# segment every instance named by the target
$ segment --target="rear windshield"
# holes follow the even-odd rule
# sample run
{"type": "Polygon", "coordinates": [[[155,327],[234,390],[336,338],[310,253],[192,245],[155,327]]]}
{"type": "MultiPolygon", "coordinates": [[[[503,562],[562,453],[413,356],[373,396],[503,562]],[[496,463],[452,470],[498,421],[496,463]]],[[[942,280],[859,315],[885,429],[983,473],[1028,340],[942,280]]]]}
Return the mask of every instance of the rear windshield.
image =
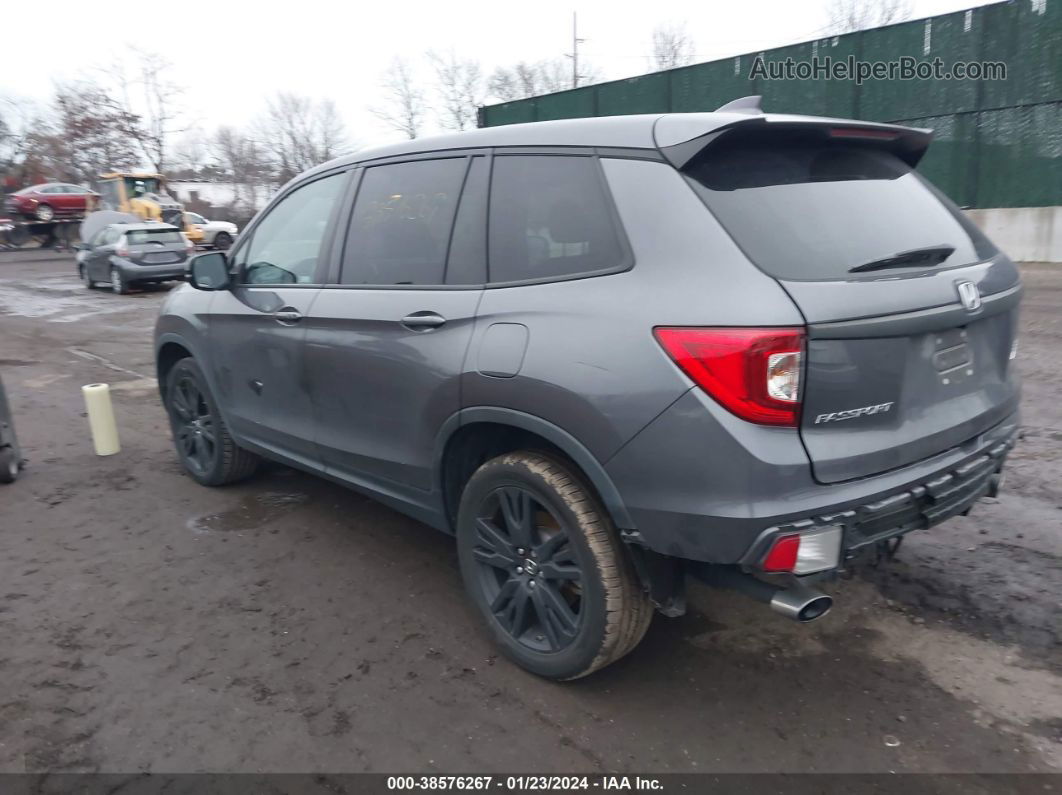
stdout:
{"type": "Polygon", "coordinates": [[[129,245],[141,245],[149,243],[155,243],[164,244],[175,243],[179,244],[183,242],[180,231],[173,229],[153,229],[149,230],[131,230],[126,232],[126,239],[129,245]]]}
{"type": "Polygon", "coordinates": [[[685,169],[687,177],[700,197],[753,262],[773,277],[791,280],[817,280],[843,278],[874,278],[928,268],[925,264],[852,275],[851,268],[915,249],[953,247],[955,251],[932,267],[936,269],[969,264],[995,256],[995,248],[951,202],[895,155],[883,150],[821,139],[784,138],[774,136],[712,144],[685,169]]]}

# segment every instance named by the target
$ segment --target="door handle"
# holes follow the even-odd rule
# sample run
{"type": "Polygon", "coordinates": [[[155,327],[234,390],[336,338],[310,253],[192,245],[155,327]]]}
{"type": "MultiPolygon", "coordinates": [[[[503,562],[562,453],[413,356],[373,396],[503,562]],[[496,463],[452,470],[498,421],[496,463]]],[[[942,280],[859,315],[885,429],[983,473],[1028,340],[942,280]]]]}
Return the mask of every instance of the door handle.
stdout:
{"type": "Polygon", "coordinates": [[[446,324],[446,319],[437,313],[425,311],[411,314],[404,317],[401,321],[402,325],[414,331],[428,331],[446,324]]]}
{"type": "Polygon", "coordinates": [[[279,323],[286,325],[292,325],[298,323],[302,318],[301,313],[295,309],[290,307],[284,307],[274,313],[274,319],[279,323]]]}

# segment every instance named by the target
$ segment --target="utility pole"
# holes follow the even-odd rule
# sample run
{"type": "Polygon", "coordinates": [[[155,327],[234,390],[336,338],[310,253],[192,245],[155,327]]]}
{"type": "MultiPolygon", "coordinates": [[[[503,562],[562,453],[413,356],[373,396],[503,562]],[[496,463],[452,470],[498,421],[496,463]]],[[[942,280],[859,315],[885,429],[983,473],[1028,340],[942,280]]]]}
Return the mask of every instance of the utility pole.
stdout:
{"type": "Polygon", "coordinates": [[[572,59],[572,88],[578,88],[580,76],[578,69],[578,47],[580,43],[584,43],[585,39],[579,38],[577,34],[577,13],[573,11],[572,28],[572,38],[573,44],[571,53],[566,56],[572,59]]]}

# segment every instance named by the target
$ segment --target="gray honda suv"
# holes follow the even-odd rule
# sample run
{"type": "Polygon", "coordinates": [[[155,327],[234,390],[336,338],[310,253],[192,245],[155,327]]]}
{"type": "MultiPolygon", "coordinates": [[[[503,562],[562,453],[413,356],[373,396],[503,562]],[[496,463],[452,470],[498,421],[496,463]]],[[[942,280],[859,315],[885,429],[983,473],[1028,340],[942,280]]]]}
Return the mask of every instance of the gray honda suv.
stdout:
{"type": "Polygon", "coordinates": [[[622,657],[640,642],[654,612],[681,615],[688,575],[744,592],[797,621],[823,616],[832,600],[814,587],[864,550],[893,550],[904,534],[936,525],[995,492],[1018,427],[1019,382],[1014,365],[1019,272],[951,202],[914,170],[931,140],[929,131],[885,124],[762,113],[755,102],[739,101],[716,112],[581,119],[482,129],[369,150],[316,167],[288,183],[227,251],[193,258],[190,283],[168,295],[155,330],[159,383],[180,460],[196,481],[214,487],[251,476],[262,458],[280,461],[352,487],[454,536],[467,592],[503,653],[528,670],[557,680],[581,677],[622,657]]]}

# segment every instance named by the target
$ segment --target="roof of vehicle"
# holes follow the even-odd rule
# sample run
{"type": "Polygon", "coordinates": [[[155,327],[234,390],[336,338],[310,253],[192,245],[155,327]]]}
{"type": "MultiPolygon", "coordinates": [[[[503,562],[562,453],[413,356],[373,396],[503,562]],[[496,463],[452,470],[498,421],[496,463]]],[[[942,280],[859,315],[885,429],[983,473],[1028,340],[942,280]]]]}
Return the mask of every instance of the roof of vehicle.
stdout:
{"type": "Polygon", "coordinates": [[[65,185],[71,183],[49,182],[32,185],[22,188],[19,190],[14,192],[14,195],[19,195],[31,192],[36,192],[44,188],[60,185],[65,185]]]}
{"type": "Polygon", "coordinates": [[[146,222],[142,223],[128,224],[116,223],[108,224],[108,227],[121,227],[123,231],[142,231],[146,230],[151,231],[182,231],[178,228],[169,224],[154,222],[146,222]]]}
{"type": "Polygon", "coordinates": [[[783,114],[767,114],[747,109],[730,110],[733,104],[716,112],[626,115],[558,120],[498,126],[415,139],[385,146],[366,149],[325,163],[306,173],[311,174],[344,165],[394,156],[457,149],[471,149],[492,147],[549,146],[620,148],[664,148],[693,140],[725,127],[740,125],[754,126],[776,124],[815,125],[840,125],[900,132],[929,140],[929,131],[874,122],[783,114]]]}

